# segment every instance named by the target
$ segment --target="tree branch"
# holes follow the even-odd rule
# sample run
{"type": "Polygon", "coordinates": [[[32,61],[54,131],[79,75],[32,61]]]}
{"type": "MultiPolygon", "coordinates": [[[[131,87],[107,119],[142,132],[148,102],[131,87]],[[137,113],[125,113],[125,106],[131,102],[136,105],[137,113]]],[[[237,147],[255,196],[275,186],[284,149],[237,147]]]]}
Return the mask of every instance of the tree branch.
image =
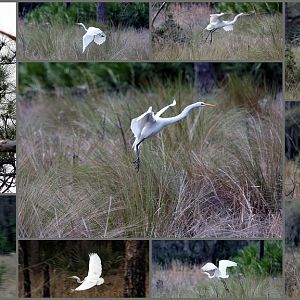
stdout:
{"type": "Polygon", "coordinates": [[[7,140],[0,140],[0,152],[16,152],[16,141],[14,140],[15,141],[7,140]]]}

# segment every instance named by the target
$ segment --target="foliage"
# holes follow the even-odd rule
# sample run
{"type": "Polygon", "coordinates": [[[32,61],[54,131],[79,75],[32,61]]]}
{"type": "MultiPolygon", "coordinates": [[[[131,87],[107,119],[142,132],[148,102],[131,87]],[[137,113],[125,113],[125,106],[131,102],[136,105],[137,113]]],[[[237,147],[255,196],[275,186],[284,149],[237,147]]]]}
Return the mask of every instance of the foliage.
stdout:
{"type": "Polygon", "coordinates": [[[238,265],[238,272],[242,273],[245,276],[271,276],[269,275],[276,276],[281,275],[282,271],[282,241],[270,241],[266,240],[264,243],[264,256],[261,260],[259,257],[259,243],[254,244],[246,247],[241,250],[238,255],[232,258],[238,265]]]}
{"type": "MultiPolygon", "coordinates": [[[[16,56],[15,43],[14,41],[10,41],[5,38],[0,42],[0,140],[16,140],[16,98],[15,94],[16,84],[16,56]]],[[[6,152],[0,152],[0,170],[1,176],[0,191],[1,193],[8,192],[14,192],[15,188],[15,178],[16,170],[15,157],[14,153],[6,152]]]]}
{"type": "Polygon", "coordinates": [[[216,9],[221,12],[226,12],[239,13],[243,12],[245,13],[253,11],[256,13],[266,13],[271,14],[278,13],[282,12],[282,3],[280,2],[263,2],[259,3],[247,2],[239,2],[235,3],[231,2],[220,2],[215,4],[216,9]]]}
{"type": "MultiPolygon", "coordinates": [[[[95,21],[96,15],[96,3],[73,2],[68,8],[63,3],[55,2],[50,2],[37,7],[25,16],[26,23],[43,24],[47,23],[54,24],[73,24],[77,22],[88,23],[95,21]]],[[[136,28],[148,27],[148,18],[149,12],[147,3],[112,3],[114,2],[105,4],[108,22],[109,23],[115,26],[132,26],[136,28]]]]}
{"type": "MultiPolygon", "coordinates": [[[[59,87],[67,87],[69,88],[87,84],[92,88],[102,89],[106,91],[114,91],[123,92],[133,86],[140,89],[144,89],[151,85],[153,78],[158,81],[168,84],[175,82],[180,78],[183,82],[192,85],[194,80],[193,63],[127,63],[100,63],[96,64],[82,63],[66,63],[62,64],[58,63],[21,63],[19,66],[20,79],[19,84],[19,90],[22,95],[28,91],[52,90],[59,87]]],[[[214,64],[218,82],[221,82],[220,87],[227,84],[232,76],[240,78],[245,74],[249,74],[254,84],[269,91],[280,91],[282,79],[282,69],[281,64],[275,63],[246,63],[240,64],[230,63],[214,64]]]]}

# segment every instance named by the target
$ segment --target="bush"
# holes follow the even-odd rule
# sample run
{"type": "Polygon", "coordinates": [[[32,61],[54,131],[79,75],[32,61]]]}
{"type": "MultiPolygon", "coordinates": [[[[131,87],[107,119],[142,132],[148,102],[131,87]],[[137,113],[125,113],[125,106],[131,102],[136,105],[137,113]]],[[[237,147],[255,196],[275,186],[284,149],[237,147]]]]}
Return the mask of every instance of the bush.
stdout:
{"type": "Polygon", "coordinates": [[[232,3],[227,3],[221,2],[216,4],[216,8],[218,11],[227,12],[239,13],[244,12],[249,12],[254,11],[257,13],[272,13],[280,12],[282,11],[282,7],[281,3],[276,2],[272,3],[271,2],[255,3],[246,2],[232,3]]]}
{"type": "Polygon", "coordinates": [[[259,243],[246,247],[240,251],[239,255],[232,258],[233,261],[237,262],[238,266],[238,271],[246,276],[249,276],[249,274],[265,276],[276,276],[281,275],[282,271],[282,241],[264,241],[264,256],[260,261],[259,254],[259,243]]]}

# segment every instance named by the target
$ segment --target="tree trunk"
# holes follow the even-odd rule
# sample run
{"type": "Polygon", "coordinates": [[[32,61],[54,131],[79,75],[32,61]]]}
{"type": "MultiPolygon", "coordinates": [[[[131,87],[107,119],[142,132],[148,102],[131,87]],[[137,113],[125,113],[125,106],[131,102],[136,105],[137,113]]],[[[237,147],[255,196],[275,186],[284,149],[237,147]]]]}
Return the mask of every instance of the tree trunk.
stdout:
{"type": "Polygon", "coordinates": [[[264,240],[260,240],[259,243],[259,251],[260,249],[259,254],[259,258],[261,261],[264,257],[264,240]]]}
{"type": "Polygon", "coordinates": [[[44,266],[44,276],[43,293],[43,298],[48,297],[46,298],[50,297],[50,276],[49,267],[48,263],[45,263],[44,266]]]}
{"type": "Polygon", "coordinates": [[[216,77],[215,72],[215,68],[213,63],[201,62],[203,63],[194,63],[194,70],[195,80],[194,84],[197,91],[199,95],[204,95],[209,93],[214,88],[215,84],[216,77]]]}
{"type": "Polygon", "coordinates": [[[96,16],[97,22],[102,23],[107,23],[106,6],[105,2],[98,2],[96,5],[97,8],[96,13],[97,15],[96,16]]]}
{"type": "Polygon", "coordinates": [[[132,298],[139,297],[145,297],[145,254],[145,241],[125,241],[125,272],[124,297],[128,297],[132,298]]]}
{"type": "Polygon", "coordinates": [[[21,246],[21,251],[23,251],[23,263],[24,261],[23,269],[24,287],[24,297],[27,298],[31,298],[31,285],[29,269],[28,254],[28,249],[27,247],[29,242],[31,241],[22,241],[20,242],[21,246]]]}

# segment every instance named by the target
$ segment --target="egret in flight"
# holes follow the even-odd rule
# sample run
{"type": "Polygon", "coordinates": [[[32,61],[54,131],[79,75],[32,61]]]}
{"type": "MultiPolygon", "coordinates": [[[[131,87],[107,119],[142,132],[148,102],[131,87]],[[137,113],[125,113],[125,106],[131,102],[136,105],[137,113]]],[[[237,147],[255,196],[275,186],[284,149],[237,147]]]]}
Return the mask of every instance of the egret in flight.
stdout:
{"type": "Polygon", "coordinates": [[[99,45],[103,44],[106,40],[106,35],[103,31],[98,28],[94,27],[90,27],[87,29],[83,23],[76,23],[76,24],[81,26],[84,28],[86,32],[83,37],[83,53],[88,45],[93,41],[98,45],[99,45]]]}
{"type": "Polygon", "coordinates": [[[237,265],[238,264],[234,262],[229,260],[220,260],[219,263],[219,267],[218,267],[212,263],[207,263],[200,269],[205,272],[202,273],[206,274],[209,278],[224,279],[229,277],[229,276],[226,271],[228,267],[236,267],[237,265]],[[212,275],[207,271],[214,271],[214,273],[212,275]]]}
{"type": "Polygon", "coordinates": [[[88,275],[81,281],[79,277],[75,276],[71,276],[70,278],[72,278],[76,279],[78,283],[82,283],[76,289],[75,287],[75,291],[80,291],[89,289],[95,286],[96,285],[100,285],[104,283],[104,278],[100,277],[102,273],[102,267],[100,258],[96,253],[93,253],[89,254],[89,268],[88,275]]]}
{"type": "Polygon", "coordinates": [[[177,105],[175,100],[170,104],[163,108],[155,114],[152,110],[152,105],[145,113],[131,121],[131,129],[134,135],[135,139],[133,144],[133,148],[137,156],[137,158],[134,162],[136,170],[139,171],[140,163],[140,153],[139,148],[142,142],[146,139],[151,137],[156,134],[160,131],[165,127],[179,121],[187,116],[193,109],[205,107],[215,107],[215,105],[209,104],[202,102],[197,102],[193,104],[189,105],[178,115],[173,117],[165,118],[160,117],[168,108],[177,105]]]}
{"type": "Polygon", "coordinates": [[[210,43],[211,45],[212,41],[212,34],[218,29],[222,28],[226,31],[232,31],[233,29],[233,25],[237,20],[240,16],[245,15],[244,13],[240,13],[234,17],[235,18],[231,21],[220,20],[220,17],[226,14],[224,13],[220,13],[218,14],[211,14],[210,17],[210,22],[205,29],[209,31],[209,33],[206,38],[205,41],[206,42],[209,36],[211,36],[210,43]]]}

